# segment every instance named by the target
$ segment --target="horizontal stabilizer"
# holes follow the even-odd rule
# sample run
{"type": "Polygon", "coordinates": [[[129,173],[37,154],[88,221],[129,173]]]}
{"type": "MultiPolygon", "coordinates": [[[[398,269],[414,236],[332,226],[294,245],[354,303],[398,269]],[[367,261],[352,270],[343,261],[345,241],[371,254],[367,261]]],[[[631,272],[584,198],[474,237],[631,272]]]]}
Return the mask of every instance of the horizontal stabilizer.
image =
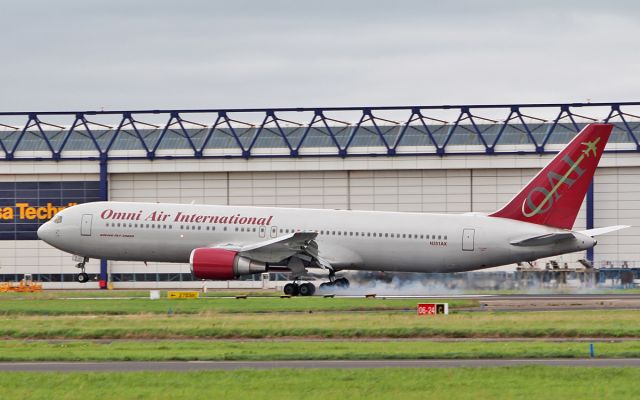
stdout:
{"type": "Polygon", "coordinates": [[[615,226],[611,226],[605,227],[586,230],[580,231],[580,233],[588,236],[593,237],[601,235],[606,234],[623,229],[629,228],[631,226],[625,225],[619,225],[615,226]]]}
{"type": "Polygon", "coordinates": [[[561,241],[576,238],[572,232],[559,232],[555,233],[541,235],[530,237],[522,238],[511,241],[510,244],[516,246],[539,246],[551,244],[556,243],[561,241]]]}

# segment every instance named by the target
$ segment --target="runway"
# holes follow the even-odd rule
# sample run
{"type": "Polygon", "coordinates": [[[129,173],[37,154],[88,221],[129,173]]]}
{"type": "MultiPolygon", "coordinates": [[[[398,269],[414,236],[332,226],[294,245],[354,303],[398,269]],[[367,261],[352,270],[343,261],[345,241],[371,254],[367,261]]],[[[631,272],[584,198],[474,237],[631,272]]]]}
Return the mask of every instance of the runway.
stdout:
{"type": "Polygon", "coordinates": [[[273,369],[286,368],[293,369],[306,368],[341,369],[384,368],[453,368],[468,367],[473,368],[535,365],[554,366],[589,367],[640,367],[640,358],[614,359],[604,359],[472,359],[450,360],[433,359],[429,360],[352,360],[304,361],[201,361],[137,362],[133,361],[115,362],[8,362],[0,363],[0,371],[45,372],[124,372],[147,371],[170,371],[181,372],[215,370],[260,369],[273,369]]]}

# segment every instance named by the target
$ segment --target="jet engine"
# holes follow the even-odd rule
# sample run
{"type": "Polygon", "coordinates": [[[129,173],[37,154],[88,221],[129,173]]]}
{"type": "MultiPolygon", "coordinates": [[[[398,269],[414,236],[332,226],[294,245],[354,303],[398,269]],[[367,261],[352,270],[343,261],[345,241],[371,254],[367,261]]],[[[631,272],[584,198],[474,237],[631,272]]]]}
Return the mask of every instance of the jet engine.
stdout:
{"type": "Polygon", "coordinates": [[[267,268],[265,263],[254,261],[245,257],[239,256],[238,252],[230,250],[213,248],[195,248],[190,255],[190,260],[191,270],[194,276],[199,279],[224,280],[230,280],[242,275],[266,272],[267,268]]]}

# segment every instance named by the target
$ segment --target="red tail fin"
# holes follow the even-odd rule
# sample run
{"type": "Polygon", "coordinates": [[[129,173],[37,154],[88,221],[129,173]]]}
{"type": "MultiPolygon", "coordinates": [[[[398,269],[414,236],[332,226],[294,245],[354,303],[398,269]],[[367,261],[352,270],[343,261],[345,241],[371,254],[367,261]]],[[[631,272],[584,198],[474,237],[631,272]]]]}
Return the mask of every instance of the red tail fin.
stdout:
{"type": "Polygon", "coordinates": [[[506,218],[566,229],[571,229],[589,186],[605,146],[608,140],[613,126],[609,124],[589,124],[542,170],[505,206],[490,216],[506,218]]]}

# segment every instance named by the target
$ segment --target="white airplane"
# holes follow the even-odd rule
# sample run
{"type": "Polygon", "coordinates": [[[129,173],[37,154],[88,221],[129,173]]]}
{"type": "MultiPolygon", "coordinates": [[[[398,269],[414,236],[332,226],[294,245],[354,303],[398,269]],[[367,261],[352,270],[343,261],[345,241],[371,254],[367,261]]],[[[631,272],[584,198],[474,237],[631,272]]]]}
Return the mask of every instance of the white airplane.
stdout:
{"type": "Polygon", "coordinates": [[[80,257],[78,282],[86,282],[85,264],[90,258],[129,261],[190,263],[193,275],[200,279],[227,280],[246,274],[289,270],[294,280],[285,286],[284,293],[291,295],[313,295],[316,286],[309,282],[300,282],[310,268],[320,268],[328,271],[329,281],[319,287],[348,287],[347,278],[335,278],[335,272],[342,270],[372,270],[412,272],[460,272],[522,262],[593,248],[597,242],[593,237],[627,227],[617,226],[580,231],[571,229],[612,129],[610,124],[591,124],[586,127],[502,209],[491,214],[468,213],[460,215],[336,210],[124,202],[96,202],[77,205],[63,210],[37,230],[39,238],[59,249],[80,257]]]}

